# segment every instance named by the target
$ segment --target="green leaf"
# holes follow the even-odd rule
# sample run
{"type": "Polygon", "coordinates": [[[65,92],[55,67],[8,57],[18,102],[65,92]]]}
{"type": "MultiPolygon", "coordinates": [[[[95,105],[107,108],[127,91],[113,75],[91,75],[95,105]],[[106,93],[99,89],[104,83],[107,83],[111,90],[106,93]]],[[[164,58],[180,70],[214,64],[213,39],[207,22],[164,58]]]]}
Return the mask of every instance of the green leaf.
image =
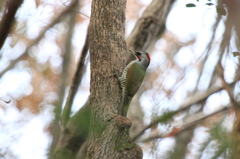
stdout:
{"type": "Polygon", "coordinates": [[[217,6],[219,7],[216,7],[217,13],[221,15],[225,16],[227,12],[226,12],[225,8],[221,7],[217,6]]]}
{"type": "Polygon", "coordinates": [[[215,4],[212,3],[206,3],[205,5],[211,6],[215,4]]]}
{"type": "Polygon", "coordinates": [[[233,56],[236,57],[236,56],[240,56],[240,53],[238,52],[233,52],[233,56]]]}
{"type": "Polygon", "coordinates": [[[165,112],[160,116],[156,118],[154,124],[161,123],[165,123],[169,121],[169,120],[173,118],[173,117],[176,113],[176,111],[171,111],[173,112],[165,112]]]}
{"type": "MultiPolygon", "coordinates": [[[[226,153],[227,156],[227,152],[231,146],[231,137],[229,132],[223,127],[222,128],[222,123],[216,123],[213,127],[209,129],[210,136],[212,139],[213,140],[217,141],[217,145],[214,146],[216,146],[215,149],[216,149],[214,153],[214,156],[211,158],[218,158],[224,153],[226,153]]],[[[227,158],[229,158],[228,156],[227,158]]]]}
{"type": "Polygon", "coordinates": [[[187,5],[186,3],[186,7],[196,7],[196,5],[192,3],[188,3],[187,5]]]}

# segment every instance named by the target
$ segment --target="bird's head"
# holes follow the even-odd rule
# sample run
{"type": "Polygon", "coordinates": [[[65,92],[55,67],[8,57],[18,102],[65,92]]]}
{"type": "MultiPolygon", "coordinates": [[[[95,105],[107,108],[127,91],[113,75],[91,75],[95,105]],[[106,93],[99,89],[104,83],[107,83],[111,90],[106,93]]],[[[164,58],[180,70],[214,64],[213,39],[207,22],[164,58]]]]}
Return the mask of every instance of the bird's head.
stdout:
{"type": "Polygon", "coordinates": [[[138,60],[139,61],[146,63],[146,66],[147,68],[150,62],[150,56],[147,52],[143,51],[137,51],[129,50],[132,54],[133,52],[133,54],[138,60]]]}

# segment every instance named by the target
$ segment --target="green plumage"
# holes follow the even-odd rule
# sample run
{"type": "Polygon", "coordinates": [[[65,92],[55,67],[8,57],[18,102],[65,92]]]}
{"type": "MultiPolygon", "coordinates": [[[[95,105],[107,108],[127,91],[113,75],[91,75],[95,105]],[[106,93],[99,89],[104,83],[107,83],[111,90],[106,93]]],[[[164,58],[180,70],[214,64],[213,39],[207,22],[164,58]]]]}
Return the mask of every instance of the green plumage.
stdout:
{"type": "Polygon", "coordinates": [[[136,53],[135,55],[138,59],[128,64],[123,73],[121,77],[119,77],[120,85],[121,83],[123,102],[123,110],[122,115],[125,116],[127,115],[127,111],[130,103],[133,97],[136,93],[140,87],[143,81],[146,71],[147,68],[150,62],[150,59],[148,54],[144,52],[133,52],[136,53]]]}
{"type": "Polygon", "coordinates": [[[133,62],[127,71],[126,81],[126,85],[128,96],[133,97],[135,95],[139,88],[140,87],[145,75],[146,69],[142,69],[144,68],[140,66],[139,63],[135,62],[134,64],[133,62]]]}

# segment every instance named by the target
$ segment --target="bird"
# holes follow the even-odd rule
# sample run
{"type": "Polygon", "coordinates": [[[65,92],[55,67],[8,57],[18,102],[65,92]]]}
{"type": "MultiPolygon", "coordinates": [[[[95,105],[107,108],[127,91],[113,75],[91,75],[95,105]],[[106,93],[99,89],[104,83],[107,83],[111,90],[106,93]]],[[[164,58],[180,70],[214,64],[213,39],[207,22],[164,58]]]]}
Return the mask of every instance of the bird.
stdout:
{"type": "Polygon", "coordinates": [[[122,94],[123,100],[122,104],[123,104],[122,114],[125,118],[127,116],[127,112],[129,107],[129,105],[132,99],[140,87],[142,83],[146,73],[146,71],[150,63],[150,56],[147,52],[143,51],[137,51],[129,50],[136,58],[137,59],[133,61],[128,64],[124,70],[122,74],[118,79],[120,83],[120,87],[122,88],[122,94]]]}

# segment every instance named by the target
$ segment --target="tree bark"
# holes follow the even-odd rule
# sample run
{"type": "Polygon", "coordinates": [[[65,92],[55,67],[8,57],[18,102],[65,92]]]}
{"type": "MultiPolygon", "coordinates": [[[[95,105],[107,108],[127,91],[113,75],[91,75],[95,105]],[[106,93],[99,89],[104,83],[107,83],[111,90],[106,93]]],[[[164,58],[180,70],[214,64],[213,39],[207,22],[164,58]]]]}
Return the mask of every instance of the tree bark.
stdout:
{"type": "Polygon", "coordinates": [[[238,159],[240,156],[240,112],[239,108],[235,108],[236,116],[235,122],[234,123],[233,130],[231,136],[232,138],[231,157],[229,158],[234,159],[238,159]]]}
{"type": "MultiPolygon", "coordinates": [[[[74,151],[79,151],[79,147],[85,146],[87,144],[81,145],[84,138],[87,139],[87,135],[81,136],[82,135],[86,133],[81,133],[87,131],[83,125],[79,123],[88,123],[88,119],[80,116],[84,115],[82,116],[88,116],[88,111],[86,114],[86,107],[90,107],[89,106],[85,106],[79,110],[77,114],[68,121],[67,126],[67,131],[62,132],[60,135],[60,139],[57,144],[55,151],[54,150],[55,154],[61,154],[58,156],[62,156],[62,151],[64,151],[69,154],[70,154],[68,158],[71,156],[75,157],[76,152],[74,151]],[[80,143],[78,144],[72,144],[75,146],[69,146],[71,145],[74,140],[74,143],[80,143]],[[74,122],[76,121],[77,118],[78,122],[74,122]]],[[[162,16],[159,20],[157,24],[163,24],[157,27],[161,27],[165,25],[165,21],[170,9],[174,1],[171,1],[171,3],[166,3],[169,1],[164,0],[164,3],[156,3],[156,0],[154,0],[150,6],[148,6],[152,9],[146,9],[149,11],[144,13],[140,19],[146,18],[145,14],[146,15],[153,15],[153,11],[155,16],[159,17],[159,15],[163,15],[167,16],[166,17],[162,16]],[[163,10],[159,9],[161,8],[166,8],[163,10]],[[166,10],[167,7],[169,10],[166,10]],[[165,4],[165,6],[161,5],[165,4]],[[154,6],[155,8],[152,7],[154,6]]],[[[139,38],[144,39],[145,37],[152,38],[154,38],[151,33],[154,32],[156,33],[159,29],[156,27],[146,28],[148,27],[141,27],[141,25],[146,25],[143,23],[137,22],[137,23],[134,30],[136,30],[131,33],[135,35],[130,36],[127,41],[127,46],[138,49],[138,48],[139,44],[133,42],[135,38],[139,38]],[[147,33],[143,35],[142,32],[143,32],[147,33]],[[139,29],[139,32],[135,31],[139,29]],[[142,29],[146,29],[145,31],[142,29]]],[[[148,40],[146,45],[143,43],[144,46],[149,45],[155,40],[153,39],[152,40],[148,40]]],[[[125,55],[130,55],[128,51],[124,53],[126,58],[127,56],[125,55]]],[[[151,21],[151,25],[155,26],[156,23],[152,22],[151,21]]],[[[77,156],[77,158],[83,158],[78,156],[85,156],[81,154],[77,156]]],[[[159,38],[160,34],[153,36],[159,38]]],[[[121,65],[122,68],[120,70],[123,70],[124,66],[121,65]]],[[[114,73],[119,70],[114,70],[113,74],[114,73]]],[[[108,77],[110,76],[108,75],[113,73],[110,73],[106,76],[108,77]]],[[[78,73],[79,72],[79,68],[77,68],[78,73]]],[[[82,77],[77,76],[78,79],[82,77]]],[[[130,118],[134,120],[136,118],[130,118]]],[[[118,55],[122,54],[118,53],[118,55]]],[[[121,59],[119,60],[123,60],[125,59],[121,59]]],[[[140,47],[139,49],[142,50],[140,47]]],[[[115,68],[119,69],[118,67],[115,68]]],[[[121,56],[124,57],[124,55],[121,56]]],[[[84,151],[81,152],[84,153],[84,151]]],[[[123,49],[125,52],[124,48],[123,49]]]]}
{"type": "MultiPolygon", "coordinates": [[[[223,0],[222,2],[225,6],[226,4],[227,14],[227,18],[225,21],[225,30],[223,36],[222,42],[221,43],[220,50],[227,50],[227,52],[229,52],[228,48],[232,45],[230,41],[234,31],[235,35],[236,33],[235,40],[235,44],[236,46],[240,46],[240,19],[239,21],[240,11],[239,9],[240,5],[240,1],[236,0],[223,0]]],[[[236,117],[235,118],[234,124],[231,136],[232,140],[232,145],[230,153],[230,158],[233,159],[239,159],[240,157],[240,106],[237,95],[235,96],[234,97],[235,93],[234,94],[232,90],[229,94],[230,100],[231,98],[231,103],[235,112],[236,117]]],[[[239,77],[238,71],[235,78],[235,79],[239,77]]],[[[228,83],[228,87],[231,88],[229,84],[228,83]]],[[[237,87],[239,86],[234,86],[237,87]]]]}
{"type": "Polygon", "coordinates": [[[132,139],[129,136],[129,129],[131,125],[130,119],[120,116],[121,109],[121,90],[117,78],[110,75],[115,73],[119,74],[124,68],[125,64],[125,60],[124,56],[126,51],[125,32],[125,16],[126,0],[112,0],[108,1],[104,0],[93,0],[91,17],[89,29],[89,39],[91,71],[90,94],[90,106],[91,114],[90,127],[87,157],[89,159],[108,159],[112,158],[116,159],[121,158],[142,158],[142,151],[140,147],[134,143],[132,139]]]}

